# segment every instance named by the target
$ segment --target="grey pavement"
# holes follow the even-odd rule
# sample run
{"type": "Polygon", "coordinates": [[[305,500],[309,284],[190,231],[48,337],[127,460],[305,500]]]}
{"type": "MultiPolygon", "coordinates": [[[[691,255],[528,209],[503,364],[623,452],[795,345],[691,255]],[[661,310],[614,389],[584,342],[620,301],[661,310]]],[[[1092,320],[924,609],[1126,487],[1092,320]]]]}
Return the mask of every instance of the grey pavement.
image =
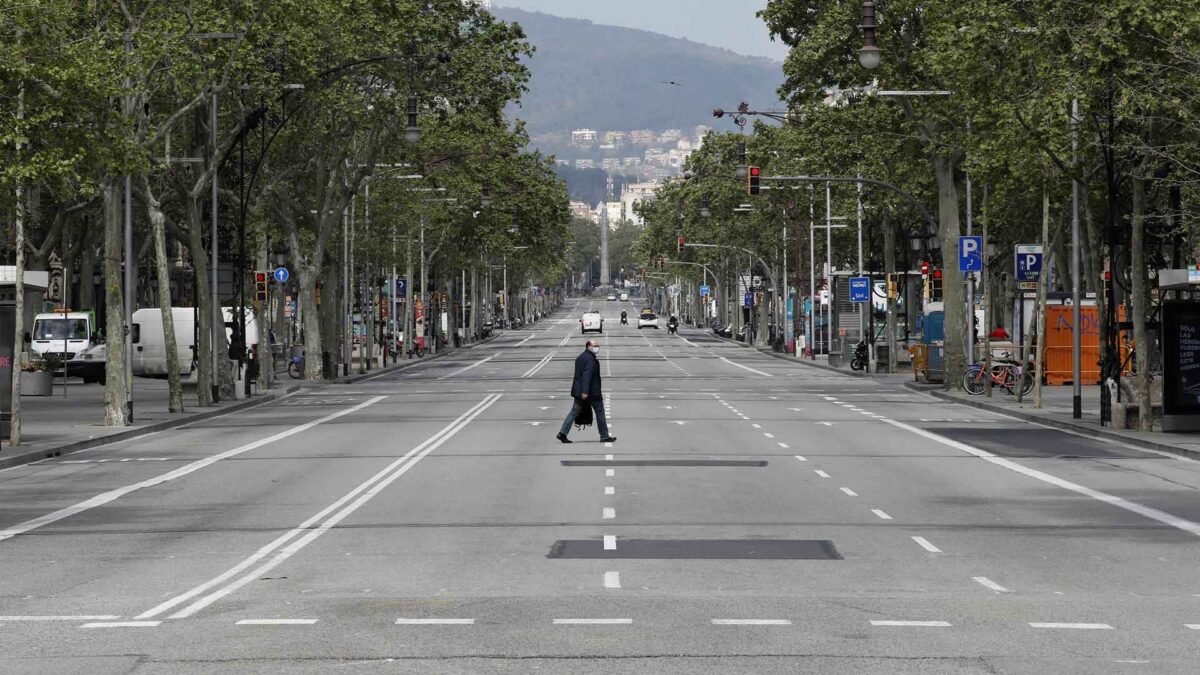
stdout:
{"type": "Polygon", "coordinates": [[[771,357],[684,327],[679,336],[617,325],[621,304],[583,298],[526,330],[510,331],[485,345],[354,384],[321,388],[160,434],[0,472],[0,671],[7,673],[241,673],[245,672],[548,673],[1193,673],[1200,658],[1200,590],[1194,567],[1200,548],[1200,463],[1114,444],[933,397],[894,378],[853,378],[771,357]],[[600,359],[614,444],[601,443],[594,428],[573,432],[571,446],[553,439],[567,407],[572,361],[582,348],[577,316],[591,306],[606,314],[600,359]]]}

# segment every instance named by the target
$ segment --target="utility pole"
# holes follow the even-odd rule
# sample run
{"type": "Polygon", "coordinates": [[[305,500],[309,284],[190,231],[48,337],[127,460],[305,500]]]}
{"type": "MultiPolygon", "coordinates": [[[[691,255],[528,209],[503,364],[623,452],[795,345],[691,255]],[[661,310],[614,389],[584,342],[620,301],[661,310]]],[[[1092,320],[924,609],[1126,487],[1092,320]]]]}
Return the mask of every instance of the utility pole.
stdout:
{"type": "MultiPolygon", "coordinates": [[[[1073,419],[1082,418],[1081,387],[1081,294],[1080,271],[1081,261],[1079,205],[1079,181],[1072,175],[1072,240],[1071,263],[1072,285],[1072,341],[1073,419]]],[[[1078,125],[1079,105],[1078,98],[1073,98],[1071,106],[1072,150],[1072,161],[1073,173],[1078,169],[1078,125]]]]}
{"type": "Polygon", "coordinates": [[[609,238],[610,226],[608,214],[608,203],[612,201],[614,187],[613,186],[613,180],[610,174],[607,180],[606,202],[604,204],[602,209],[601,228],[601,253],[600,284],[602,289],[608,288],[610,284],[609,253],[609,238]]]}

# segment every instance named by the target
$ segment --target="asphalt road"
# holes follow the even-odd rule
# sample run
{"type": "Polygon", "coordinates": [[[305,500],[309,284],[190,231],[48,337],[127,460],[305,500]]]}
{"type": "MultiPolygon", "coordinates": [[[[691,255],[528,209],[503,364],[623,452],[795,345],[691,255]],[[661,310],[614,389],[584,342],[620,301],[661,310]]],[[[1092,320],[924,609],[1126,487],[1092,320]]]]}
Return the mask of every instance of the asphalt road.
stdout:
{"type": "Polygon", "coordinates": [[[618,312],[636,305],[577,299],[553,317],[455,355],[353,385],[321,387],[244,413],[0,472],[0,673],[795,673],[1196,673],[1200,667],[1200,465],[949,404],[892,384],[840,375],[775,359],[686,328],[677,336],[619,325],[618,312]],[[577,317],[589,306],[605,312],[601,363],[615,444],[600,443],[595,428],[572,432],[572,446],[553,438],[566,411],[573,360],[583,347],[577,317]]]}

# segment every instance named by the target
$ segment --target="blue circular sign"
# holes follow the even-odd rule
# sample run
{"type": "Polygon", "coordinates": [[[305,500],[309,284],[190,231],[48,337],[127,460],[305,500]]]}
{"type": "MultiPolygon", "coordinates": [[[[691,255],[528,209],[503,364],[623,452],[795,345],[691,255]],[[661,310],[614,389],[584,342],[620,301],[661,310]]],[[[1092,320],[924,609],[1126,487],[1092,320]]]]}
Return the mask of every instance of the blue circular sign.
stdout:
{"type": "Polygon", "coordinates": [[[282,283],[286,282],[290,276],[288,269],[284,267],[276,267],[273,272],[273,276],[276,281],[282,283]]]}

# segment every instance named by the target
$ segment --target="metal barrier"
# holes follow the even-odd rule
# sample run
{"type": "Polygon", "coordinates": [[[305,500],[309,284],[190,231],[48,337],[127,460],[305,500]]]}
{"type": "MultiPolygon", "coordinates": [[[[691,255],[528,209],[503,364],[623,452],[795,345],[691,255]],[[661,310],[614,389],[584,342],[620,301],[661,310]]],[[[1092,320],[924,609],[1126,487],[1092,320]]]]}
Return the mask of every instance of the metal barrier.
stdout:
{"type": "Polygon", "coordinates": [[[944,365],[944,346],[939,344],[929,345],[918,343],[910,346],[909,350],[912,355],[912,360],[914,376],[914,381],[928,383],[941,383],[945,378],[944,365]]]}

